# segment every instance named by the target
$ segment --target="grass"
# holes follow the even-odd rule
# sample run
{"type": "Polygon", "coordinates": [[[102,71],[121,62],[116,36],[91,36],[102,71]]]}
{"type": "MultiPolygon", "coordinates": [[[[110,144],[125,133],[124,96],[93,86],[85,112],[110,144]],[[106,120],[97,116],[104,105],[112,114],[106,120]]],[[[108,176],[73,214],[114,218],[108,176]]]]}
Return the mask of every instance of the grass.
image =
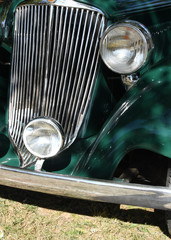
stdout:
{"type": "Polygon", "coordinates": [[[139,240],[170,239],[167,235],[167,233],[164,221],[164,215],[162,211],[154,211],[154,209],[148,209],[121,205],[121,206],[112,204],[98,203],[74,199],[64,198],[21,190],[0,186],[0,239],[11,240],[23,240],[28,239],[32,240],[36,239],[41,240],[47,239],[72,240],[78,239],[92,240],[96,239],[101,240],[121,240],[130,239],[139,240]]]}

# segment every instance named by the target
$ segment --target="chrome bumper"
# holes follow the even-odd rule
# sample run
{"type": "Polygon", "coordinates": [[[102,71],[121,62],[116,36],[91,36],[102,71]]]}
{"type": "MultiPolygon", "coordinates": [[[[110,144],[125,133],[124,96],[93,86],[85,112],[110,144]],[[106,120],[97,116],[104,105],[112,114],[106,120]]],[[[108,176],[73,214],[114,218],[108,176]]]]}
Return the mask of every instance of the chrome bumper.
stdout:
{"type": "Polygon", "coordinates": [[[160,209],[167,210],[171,210],[171,190],[167,187],[161,187],[149,186],[137,184],[133,184],[122,182],[89,179],[63,175],[42,172],[38,172],[0,165],[0,184],[3,185],[17,188],[41,192],[57,195],[88,200],[113,203],[119,204],[123,204],[139,206],[160,209]]]}

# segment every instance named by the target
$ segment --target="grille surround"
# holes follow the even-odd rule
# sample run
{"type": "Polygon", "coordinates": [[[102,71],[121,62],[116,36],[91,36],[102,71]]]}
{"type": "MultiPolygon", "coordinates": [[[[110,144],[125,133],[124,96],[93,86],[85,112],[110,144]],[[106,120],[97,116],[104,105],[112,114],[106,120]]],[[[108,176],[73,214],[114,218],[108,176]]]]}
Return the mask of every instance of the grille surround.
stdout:
{"type": "Polygon", "coordinates": [[[39,117],[53,118],[59,122],[65,134],[65,139],[64,148],[70,146],[77,136],[90,102],[95,82],[95,77],[99,56],[99,40],[105,28],[105,17],[99,10],[73,1],[68,1],[64,2],[60,1],[54,4],[35,4],[31,1],[18,6],[15,13],[15,20],[13,50],[11,74],[9,111],[9,132],[10,138],[20,158],[20,167],[26,167],[35,162],[38,158],[29,153],[24,144],[22,138],[22,133],[25,126],[29,121],[39,117]]]}

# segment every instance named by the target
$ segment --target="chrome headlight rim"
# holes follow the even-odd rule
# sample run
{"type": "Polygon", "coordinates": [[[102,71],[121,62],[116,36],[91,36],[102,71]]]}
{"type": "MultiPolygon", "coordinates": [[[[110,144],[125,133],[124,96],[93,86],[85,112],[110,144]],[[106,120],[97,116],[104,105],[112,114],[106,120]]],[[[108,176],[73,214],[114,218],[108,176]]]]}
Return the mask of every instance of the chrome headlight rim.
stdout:
{"type": "Polygon", "coordinates": [[[30,153],[36,157],[37,157],[41,159],[46,159],[57,156],[63,149],[64,147],[65,137],[64,132],[59,122],[56,120],[52,118],[48,117],[38,117],[29,121],[24,128],[22,135],[23,141],[25,146],[30,153]],[[55,129],[58,134],[58,135],[60,138],[60,143],[61,141],[60,147],[58,147],[55,153],[55,154],[51,155],[53,154],[46,155],[46,158],[44,155],[38,154],[32,150],[28,144],[27,143],[25,134],[25,130],[33,123],[37,122],[40,121],[41,121],[46,123],[50,125],[55,129]]]}
{"type": "Polygon", "coordinates": [[[124,20],[126,21],[121,21],[114,24],[112,24],[109,26],[107,28],[104,32],[102,38],[101,36],[100,45],[100,55],[103,61],[108,68],[114,72],[118,73],[119,74],[129,75],[133,73],[135,73],[142,68],[148,58],[151,53],[151,52],[154,47],[151,34],[147,28],[141,23],[133,20],[124,20]],[[132,71],[128,71],[126,72],[122,71],[118,71],[112,68],[105,58],[104,57],[102,52],[103,42],[106,37],[113,29],[117,28],[118,27],[129,27],[137,31],[142,38],[146,44],[147,51],[146,51],[144,59],[140,65],[132,71]]]}

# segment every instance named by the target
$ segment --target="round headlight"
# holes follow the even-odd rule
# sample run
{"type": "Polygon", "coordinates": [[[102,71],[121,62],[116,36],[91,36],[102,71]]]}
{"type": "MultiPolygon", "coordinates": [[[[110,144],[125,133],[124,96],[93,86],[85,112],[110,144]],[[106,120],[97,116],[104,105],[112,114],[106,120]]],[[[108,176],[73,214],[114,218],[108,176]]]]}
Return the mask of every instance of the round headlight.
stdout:
{"type": "Polygon", "coordinates": [[[43,118],[39,118],[31,121],[27,124],[23,132],[23,140],[25,145],[29,152],[36,156],[40,158],[48,158],[54,156],[59,152],[63,145],[63,132],[60,126],[55,120],[43,118]]]}
{"type": "Polygon", "coordinates": [[[100,46],[100,50],[101,56],[105,64],[112,70],[118,73],[123,74],[128,74],[136,72],[144,63],[147,57],[149,51],[153,46],[151,36],[147,29],[139,23],[134,21],[126,21],[109,27],[104,34],[101,40],[100,46]]]}

